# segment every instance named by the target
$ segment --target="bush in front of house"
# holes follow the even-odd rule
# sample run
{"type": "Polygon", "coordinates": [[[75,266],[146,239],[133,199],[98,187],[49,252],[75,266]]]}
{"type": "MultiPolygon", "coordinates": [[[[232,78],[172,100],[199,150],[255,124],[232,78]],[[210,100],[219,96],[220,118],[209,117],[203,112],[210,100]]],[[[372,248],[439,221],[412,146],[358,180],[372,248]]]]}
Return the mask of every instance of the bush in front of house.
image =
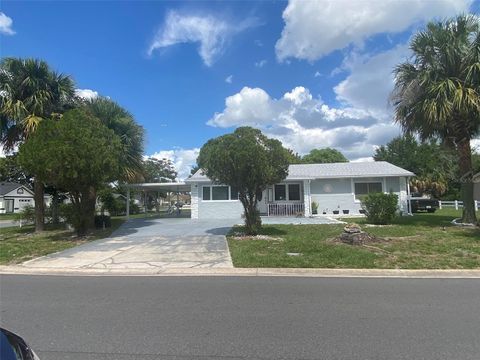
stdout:
{"type": "Polygon", "coordinates": [[[312,214],[318,214],[318,203],[314,201],[313,201],[311,205],[312,209],[312,214]]]}
{"type": "Polygon", "coordinates": [[[371,193],[364,198],[362,202],[362,206],[365,211],[367,219],[367,222],[374,224],[389,224],[395,218],[398,204],[398,195],[391,193],[387,194],[381,193],[371,193]]]}
{"type": "Polygon", "coordinates": [[[34,207],[30,205],[25,205],[20,212],[15,214],[15,221],[23,223],[35,223],[35,211],[34,207]]]}

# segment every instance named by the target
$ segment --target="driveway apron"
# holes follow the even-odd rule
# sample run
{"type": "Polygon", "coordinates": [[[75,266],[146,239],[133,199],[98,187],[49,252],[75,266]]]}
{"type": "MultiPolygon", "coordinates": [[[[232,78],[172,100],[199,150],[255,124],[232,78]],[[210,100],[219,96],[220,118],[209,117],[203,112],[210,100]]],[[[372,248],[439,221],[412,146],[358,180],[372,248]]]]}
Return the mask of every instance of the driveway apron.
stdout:
{"type": "Polygon", "coordinates": [[[220,220],[200,220],[184,218],[162,218],[158,219],[133,219],[125,223],[108,238],[87,243],[64,251],[25,262],[22,266],[38,268],[130,269],[179,268],[229,268],[233,267],[225,235],[233,225],[239,223],[240,219],[220,220]]]}

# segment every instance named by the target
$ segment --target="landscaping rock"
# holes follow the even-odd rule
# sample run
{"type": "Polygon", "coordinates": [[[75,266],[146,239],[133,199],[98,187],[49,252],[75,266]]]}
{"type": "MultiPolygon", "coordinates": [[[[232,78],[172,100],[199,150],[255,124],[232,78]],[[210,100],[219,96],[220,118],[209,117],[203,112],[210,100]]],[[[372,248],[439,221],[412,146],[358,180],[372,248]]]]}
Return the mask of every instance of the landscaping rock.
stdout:
{"type": "Polygon", "coordinates": [[[381,240],[381,239],[362,231],[361,227],[357,224],[349,224],[344,227],[343,232],[336,240],[340,242],[345,243],[351,245],[363,245],[368,243],[377,242],[381,240]]]}

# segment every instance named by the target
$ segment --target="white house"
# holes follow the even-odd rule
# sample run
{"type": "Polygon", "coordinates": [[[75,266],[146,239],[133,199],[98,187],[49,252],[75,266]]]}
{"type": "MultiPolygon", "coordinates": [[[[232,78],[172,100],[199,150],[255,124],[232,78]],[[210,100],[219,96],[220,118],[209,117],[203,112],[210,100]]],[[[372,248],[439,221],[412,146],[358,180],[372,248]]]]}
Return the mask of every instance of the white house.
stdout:
{"type": "MultiPolygon", "coordinates": [[[[338,213],[358,214],[361,210],[360,197],[369,193],[375,192],[396,193],[399,198],[399,210],[404,213],[408,213],[409,178],[415,175],[411,172],[386,162],[351,162],[347,163],[313,164],[290,165],[288,175],[285,180],[277,184],[273,184],[264,191],[258,204],[258,208],[261,214],[267,216],[296,216],[301,215],[312,216],[312,202],[318,203],[318,214],[332,215],[338,213]]],[[[184,182],[191,187],[191,218],[239,218],[243,213],[243,208],[238,198],[238,193],[229,186],[214,184],[200,170],[184,182]]]]}
{"type": "Polygon", "coordinates": [[[34,206],[34,195],[32,191],[27,187],[23,185],[17,183],[5,182],[0,182],[0,214],[9,213],[16,213],[21,211],[25,206],[29,205],[34,206]]]}
{"type": "Polygon", "coordinates": [[[473,176],[474,195],[474,200],[480,201],[480,172],[473,176]]]}

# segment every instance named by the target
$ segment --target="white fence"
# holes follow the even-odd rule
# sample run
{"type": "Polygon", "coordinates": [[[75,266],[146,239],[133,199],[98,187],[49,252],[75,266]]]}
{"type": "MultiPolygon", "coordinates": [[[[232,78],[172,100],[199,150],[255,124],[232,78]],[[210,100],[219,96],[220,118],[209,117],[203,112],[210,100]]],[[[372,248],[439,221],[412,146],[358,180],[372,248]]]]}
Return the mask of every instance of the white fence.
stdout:
{"type": "MultiPolygon", "coordinates": [[[[445,207],[454,207],[457,211],[459,208],[463,208],[463,201],[453,200],[455,201],[439,201],[439,209],[441,209],[445,207]]],[[[478,211],[479,211],[480,207],[480,202],[476,200],[474,202],[475,210],[478,211]]]]}
{"type": "Polygon", "coordinates": [[[268,216],[304,216],[304,203],[268,203],[268,216]]]}

